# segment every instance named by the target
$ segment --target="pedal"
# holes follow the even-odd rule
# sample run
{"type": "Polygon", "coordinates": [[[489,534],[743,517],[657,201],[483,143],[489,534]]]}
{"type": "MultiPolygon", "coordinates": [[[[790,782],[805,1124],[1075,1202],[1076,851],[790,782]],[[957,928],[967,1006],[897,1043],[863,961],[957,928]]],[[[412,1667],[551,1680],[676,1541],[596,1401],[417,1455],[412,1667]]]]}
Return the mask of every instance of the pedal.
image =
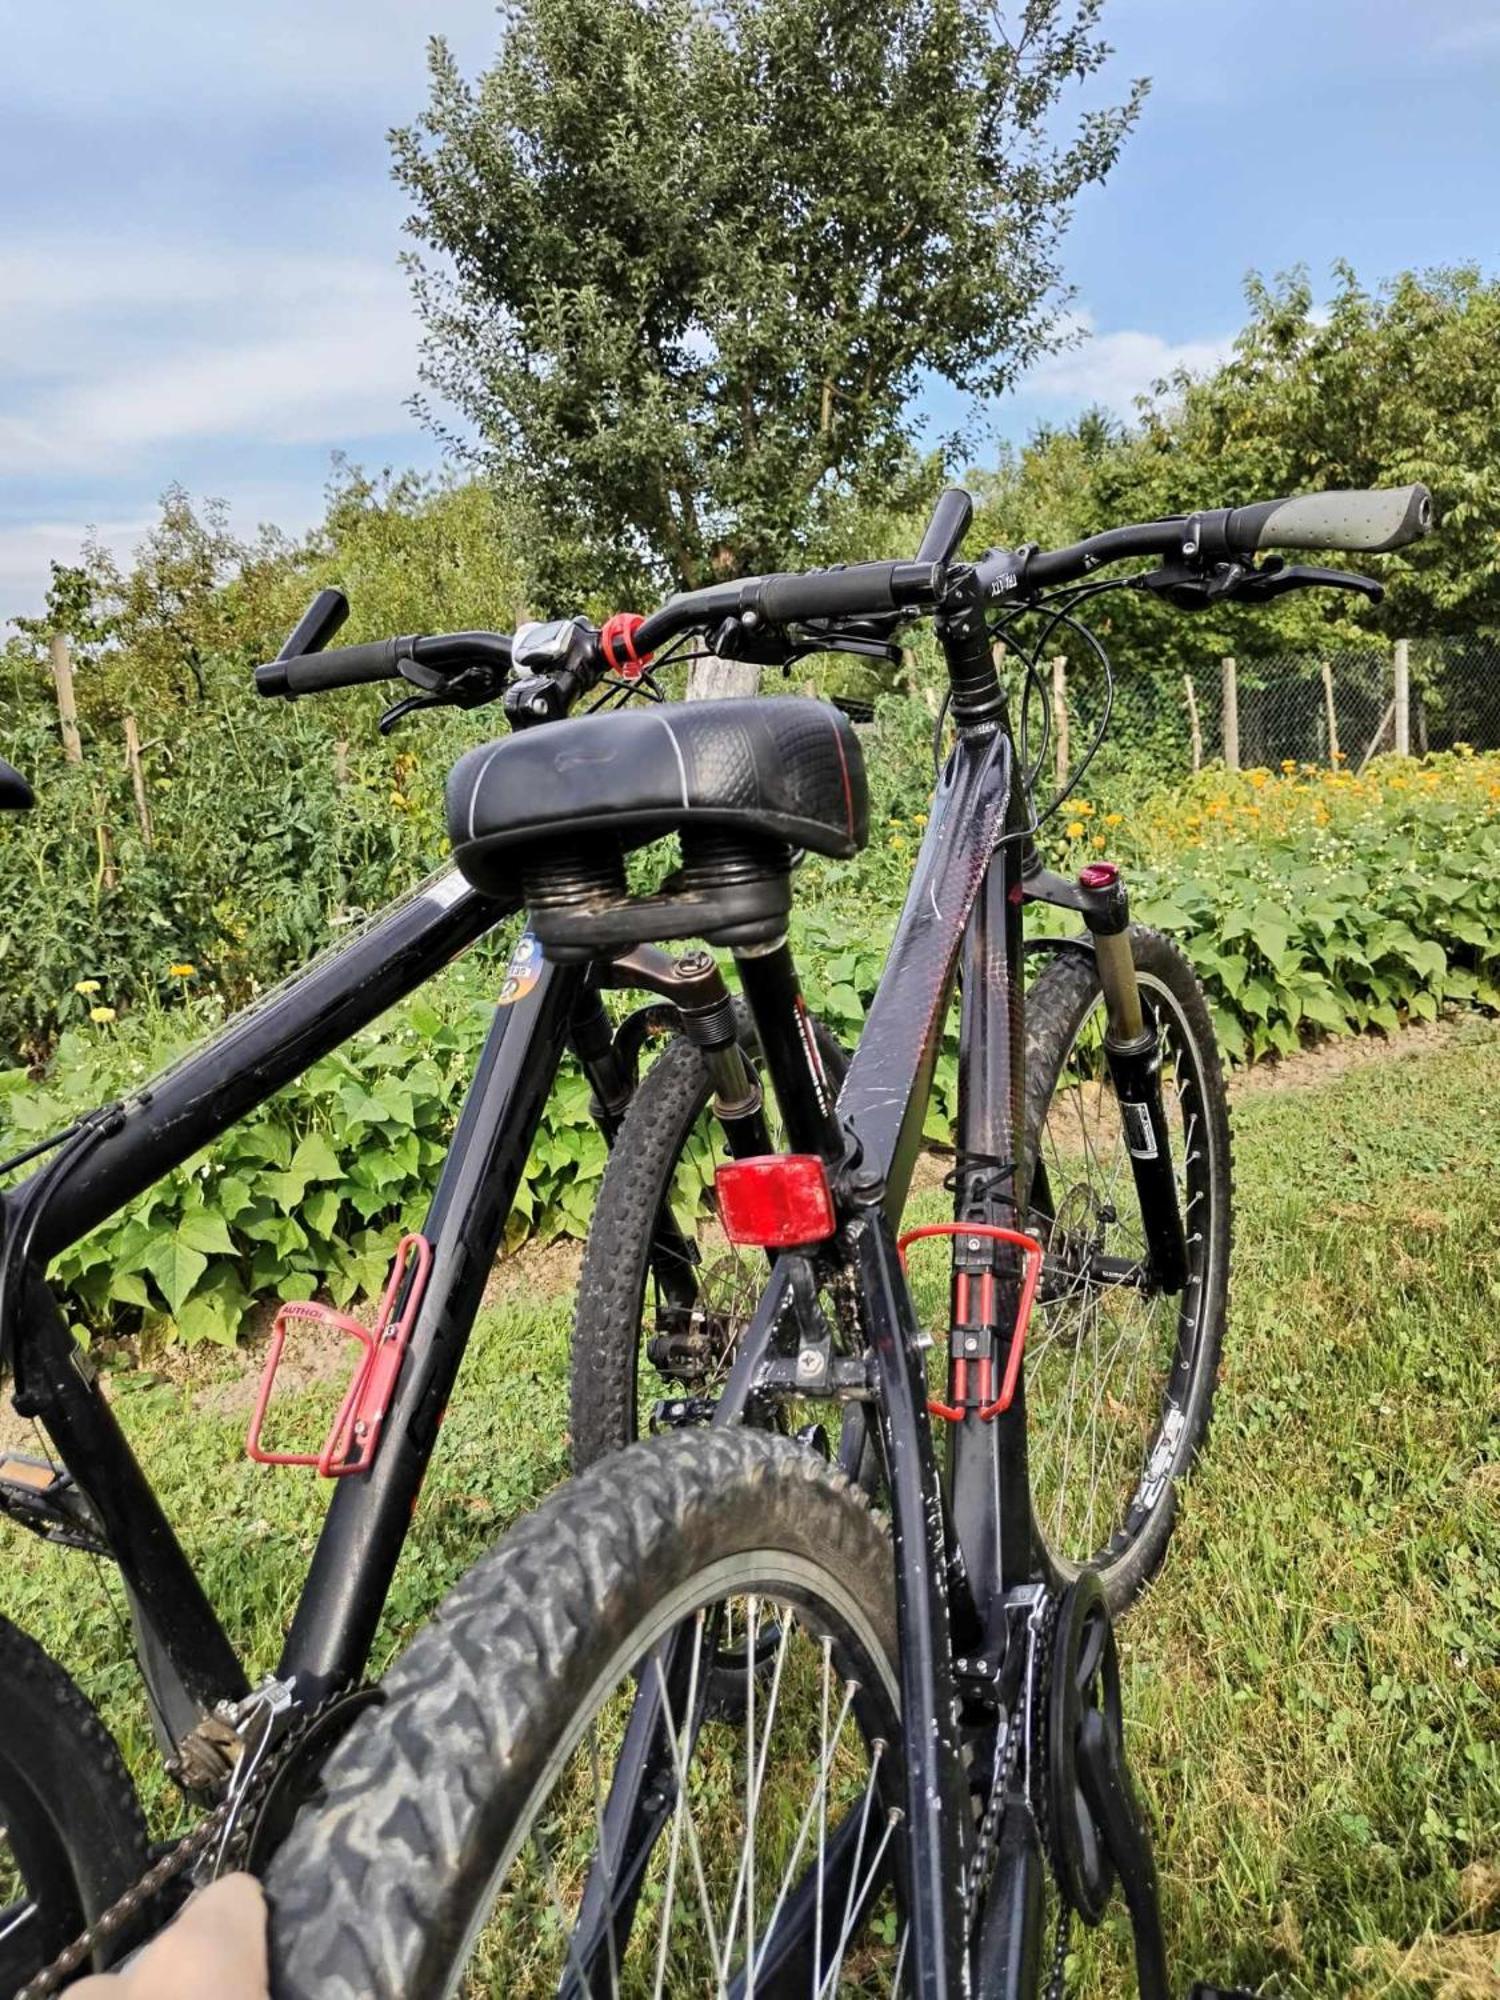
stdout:
{"type": "Polygon", "coordinates": [[[324,1477],[336,1478],[364,1472],[372,1463],[431,1268],[433,1251],[424,1236],[410,1233],[399,1242],[373,1331],[348,1315],[310,1301],[288,1301],[278,1312],[246,1439],[246,1454],[258,1464],[314,1467],[324,1477]],[[289,1333],[296,1326],[317,1326],[360,1344],[353,1378],[318,1452],[302,1452],[270,1449],[262,1442],[266,1419],[289,1333]]]}
{"type": "Polygon", "coordinates": [[[96,1554],[110,1554],[84,1496],[67,1470],[39,1457],[7,1452],[0,1454],[0,1512],[53,1544],[83,1549],[96,1554]]]}

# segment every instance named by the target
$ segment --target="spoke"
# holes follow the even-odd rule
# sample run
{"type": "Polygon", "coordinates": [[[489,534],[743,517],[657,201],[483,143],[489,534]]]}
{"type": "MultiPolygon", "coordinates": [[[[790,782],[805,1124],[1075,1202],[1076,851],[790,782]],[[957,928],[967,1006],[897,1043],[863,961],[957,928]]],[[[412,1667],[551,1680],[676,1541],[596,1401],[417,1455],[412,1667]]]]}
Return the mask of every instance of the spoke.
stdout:
{"type": "MultiPolygon", "coordinates": [[[[761,1949],[756,1960],[756,1970],[763,1961],[775,1932],[776,1924],[789,1893],[806,1840],[826,1787],[831,1765],[826,1762],[818,1775],[814,1792],[802,1816],[792,1854],[783,1877],[761,1949]]],[[[833,1734],[832,1747],[836,1749],[855,1694],[858,1690],[857,1683],[846,1682],[844,1699],[833,1734]]]]}
{"type": "Polygon", "coordinates": [[[836,1992],[836,1981],[842,1966],[849,1942],[857,1927],[867,1899],[875,1885],[886,1849],[903,1815],[897,1807],[888,1810],[884,1831],[862,1883],[858,1881],[859,1864],[863,1851],[871,1805],[877,1789],[876,1777],[882,1743],[876,1747],[862,1812],[857,1850],[851,1866],[849,1891],[846,1896],[843,1919],[832,1965],[818,1990],[817,2000],[836,1992]]]}
{"type": "MultiPolygon", "coordinates": [[[[659,2000],[663,1993],[670,1928],[682,1834],[682,1814],[680,1809],[674,1812],[669,1845],[668,1870],[664,1896],[662,1924],[659,1936],[653,1988],[653,2000],[659,2000]]],[[[695,1705],[697,1679],[705,1615],[701,1609],[697,1615],[693,1661],[690,1671],[690,1713],[695,1705]]],[[[663,1692],[663,1702],[668,1710],[668,1726],[672,1727],[669,1707],[663,1692]]],[[[658,1656],[657,1664],[658,1680],[662,1679],[658,1656]]],[[[679,1785],[679,1809],[682,1790],[679,1785]]]]}
{"type": "Polygon", "coordinates": [[[20,1906],[13,1906],[11,1911],[0,1914],[0,1943],[6,1942],[24,1928],[26,1924],[34,1920],[38,1913],[38,1905],[33,1901],[20,1906]]]}
{"type": "MultiPolygon", "coordinates": [[[[717,1930],[714,1923],[695,1820],[689,1803],[683,1754],[658,1651],[652,1655],[660,1696],[666,1716],[668,1733],[678,1791],[677,1815],[682,1819],[713,1962],[717,1964],[720,1957],[717,1930]]],[[[696,1711],[696,1693],[701,1650],[702,1616],[700,1612],[697,1627],[687,1713],[688,1723],[682,1734],[687,1735],[696,1711]]]]}
{"type": "MultiPolygon", "coordinates": [[[[826,1805],[827,1791],[826,1782],[819,1788],[815,1918],[814,1925],[814,1978],[816,1982],[822,1966],[823,1920],[823,1889],[826,1864],[826,1842],[827,1824],[826,1805]]],[[[831,1663],[831,1640],[825,1635],[822,1641],[822,1667],[820,1709],[820,1762],[825,1773],[830,1767],[827,1732],[830,1699],[831,1663]]]]}
{"type": "MultiPolygon", "coordinates": [[[[587,1995],[592,1993],[591,1983],[579,1958],[574,1927],[567,1915],[562,1900],[551,1855],[538,1824],[531,1831],[531,1841],[542,1861],[548,1894],[563,1934],[566,1955],[579,1979],[582,1993],[587,1995]]],[[[611,2000],[618,2000],[619,1989],[617,1979],[612,1977],[611,2000]]]]}
{"type": "Polygon", "coordinates": [[[727,1932],[724,1957],[720,1967],[720,1978],[727,1981],[742,1894],[748,1889],[746,1912],[746,2000],[753,1996],[757,1964],[753,1949],[755,1933],[753,1841],[788,1648],[795,1618],[785,1608],[766,1703],[766,1712],[758,1754],[755,1750],[753,1640],[749,1654],[750,1690],[747,1702],[747,1820],[751,1832],[741,1858],[727,1932]]]}
{"type": "Polygon", "coordinates": [[[910,1939],[910,1928],[909,1923],[903,1931],[893,1976],[891,1990],[892,2000],[899,1992],[906,1954],[910,1939]]]}
{"type": "Polygon", "coordinates": [[[595,1825],[600,1861],[604,1871],[606,1900],[611,1914],[605,1926],[611,1981],[611,1993],[618,1993],[619,1973],[615,1936],[613,1871],[608,1857],[603,1818],[596,1720],[591,1720],[589,1728],[589,1749],[595,1825]]]}

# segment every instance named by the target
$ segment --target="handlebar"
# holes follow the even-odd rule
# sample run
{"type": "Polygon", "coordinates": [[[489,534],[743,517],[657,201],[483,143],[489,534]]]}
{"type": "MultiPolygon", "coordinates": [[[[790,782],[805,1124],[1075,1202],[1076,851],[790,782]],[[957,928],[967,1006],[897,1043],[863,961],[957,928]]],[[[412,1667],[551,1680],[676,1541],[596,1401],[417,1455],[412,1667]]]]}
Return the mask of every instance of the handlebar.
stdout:
{"type": "Polygon", "coordinates": [[[749,624],[781,625],[851,617],[876,617],[904,610],[929,609],[936,605],[942,589],[944,565],[930,560],[862,564],[797,573],[767,575],[679,594],[644,621],[634,635],[637,650],[643,654],[656,651],[670,637],[737,617],[749,624]]]}
{"type": "MultiPolygon", "coordinates": [[[[437,677],[485,666],[503,676],[511,664],[511,641],[508,635],[481,631],[441,635],[391,638],[324,652],[289,654],[292,639],[277,660],[255,667],[253,680],[260,695],[290,697],[406,677],[425,687],[436,683],[437,677]],[[419,670],[409,676],[402,674],[405,664],[419,670]]],[[[297,629],[299,633],[312,619],[316,602],[297,629]]]]}
{"type": "MultiPolygon", "coordinates": [[[[1267,547],[1322,548],[1377,553],[1406,546],[1432,527],[1431,497],[1424,485],[1388,490],[1329,492],[1223,508],[1109,529],[1060,550],[990,550],[972,566],[982,597],[1023,602],[1044,589],[1076,581],[1109,564],[1137,557],[1170,557],[1193,591],[1203,591],[1205,580],[1234,574],[1224,566],[1251,564],[1250,583],[1270,579],[1271,569],[1254,570],[1252,557],[1267,547]]],[[[866,563],[723,582],[677,595],[633,628],[632,657],[644,662],[670,638],[736,621],[746,629],[865,619],[896,621],[903,613],[935,610],[943,601],[973,508],[968,494],[953,488],[941,495],[915,561],[866,563]]],[[[510,636],[485,632],[393,638],[327,651],[321,650],[349,613],[341,592],[325,589],[314,601],[276,659],[254,669],[260,694],[285,697],[404,678],[437,700],[468,706],[500,694],[514,661],[510,636]]],[[[613,661],[585,620],[525,629],[563,647],[557,659],[533,645],[539,670],[525,686],[534,691],[513,719],[548,719],[597,682],[613,661]]],[[[1329,572],[1281,572],[1285,587],[1329,579],[1329,572]]],[[[525,656],[514,663],[522,673],[534,662],[525,656]]]]}
{"type": "Polygon", "coordinates": [[[1022,594],[1078,580],[1105,565],[1133,557],[1172,556],[1202,564],[1246,558],[1271,547],[1335,549],[1351,552],[1382,553],[1402,547],[1430,532],[1432,520],[1431,494],[1425,486],[1415,484],[1399,489],[1333,491],[1213,510],[1111,529],[1056,551],[989,552],[977,565],[985,595],[1022,594]]]}

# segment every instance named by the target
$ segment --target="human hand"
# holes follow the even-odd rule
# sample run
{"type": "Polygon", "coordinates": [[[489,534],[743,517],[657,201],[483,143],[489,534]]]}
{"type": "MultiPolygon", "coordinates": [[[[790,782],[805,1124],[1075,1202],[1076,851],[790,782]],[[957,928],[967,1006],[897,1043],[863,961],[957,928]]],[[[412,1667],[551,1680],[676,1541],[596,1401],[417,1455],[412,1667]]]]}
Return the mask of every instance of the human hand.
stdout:
{"type": "Polygon", "coordinates": [[[265,1902],[259,1882],[247,1874],[235,1873],[218,1880],[192,1899],[178,1917],[121,1972],[91,1977],[69,1989],[75,2000],[269,2000],[265,1902]]]}

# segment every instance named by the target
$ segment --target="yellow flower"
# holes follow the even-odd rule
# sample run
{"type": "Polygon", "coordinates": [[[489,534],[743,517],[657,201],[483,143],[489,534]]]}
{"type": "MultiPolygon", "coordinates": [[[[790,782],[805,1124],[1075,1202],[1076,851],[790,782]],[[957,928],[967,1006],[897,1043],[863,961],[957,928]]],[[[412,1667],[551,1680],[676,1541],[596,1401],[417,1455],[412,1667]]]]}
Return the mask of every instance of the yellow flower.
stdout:
{"type": "Polygon", "coordinates": [[[1263,769],[1258,768],[1252,770],[1247,774],[1249,784],[1257,790],[1262,789],[1268,781],[1268,772],[1263,769]]]}
{"type": "Polygon", "coordinates": [[[1123,823],[1124,815],[1118,812],[1113,812],[1105,815],[1105,825],[1112,828],[1118,826],[1123,823]]]}
{"type": "Polygon", "coordinates": [[[1084,832],[1083,824],[1076,819],[1067,823],[1066,832],[1068,838],[1073,839],[1080,838],[1084,832]]]}
{"type": "Polygon", "coordinates": [[[97,1024],[106,1024],[112,1022],[116,1019],[116,1010],[107,1006],[96,1006],[90,1009],[90,1020],[97,1024]]]}
{"type": "Polygon", "coordinates": [[[76,993],[86,996],[100,991],[100,982],[92,979],[86,979],[76,983],[74,989],[76,993]]]}
{"type": "Polygon", "coordinates": [[[196,967],[188,962],[175,962],[168,967],[169,976],[180,979],[190,978],[196,976],[196,967]]]}
{"type": "Polygon", "coordinates": [[[1288,758],[1281,760],[1281,767],[1283,773],[1290,774],[1296,771],[1297,765],[1296,760],[1288,758]]]}
{"type": "Polygon", "coordinates": [[[1092,837],[1091,845],[1097,850],[1101,850],[1105,848],[1107,844],[1106,836],[1102,834],[1098,834],[1092,837]]]}
{"type": "Polygon", "coordinates": [[[897,834],[892,836],[888,844],[892,849],[899,850],[903,849],[906,843],[902,835],[897,834]]]}
{"type": "Polygon", "coordinates": [[[923,829],[928,824],[928,816],[924,813],[919,813],[913,816],[911,823],[912,825],[923,829]]]}
{"type": "Polygon", "coordinates": [[[1067,809],[1079,816],[1086,818],[1094,815],[1096,809],[1092,803],[1085,799],[1076,799],[1069,801],[1067,809]]]}

